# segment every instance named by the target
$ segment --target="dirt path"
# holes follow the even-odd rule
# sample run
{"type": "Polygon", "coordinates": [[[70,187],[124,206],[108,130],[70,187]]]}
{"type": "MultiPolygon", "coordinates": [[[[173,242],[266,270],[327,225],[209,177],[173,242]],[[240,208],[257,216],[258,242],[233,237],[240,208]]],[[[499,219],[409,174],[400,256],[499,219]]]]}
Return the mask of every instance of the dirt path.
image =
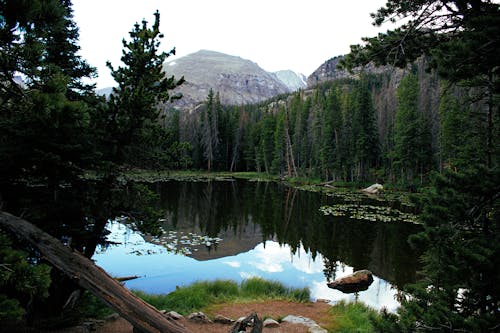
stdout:
{"type": "MultiPolygon", "coordinates": [[[[311,303],[295,303],[287,301],[268,301],[266,302],[260,302],[244,303],[220,305],[215,307],[207,314],[211,317],[217,315],[221,315],[235,320],[248,315],[253,312],[256,312],[260,318],[271,318],[278,321],[289,315],[301,316],[312,319],[319,325],[324,328],[329,326],[331,319],[328,315],[329,304],[319,302],[311,303]]],[[[215,323],[209,323],[201,324],[191,322],[185,319],[180,319],[179,323],[188,328],[193,332],[219,333],[228,333],[232,326],[215,323]]],[[[109,321],[97,329],[96,333],[133,333],[132,326],[121,317],[113,321],[109,321]]],[[[263,332],[270,333],[286,332],[289,333],[303,333],[308,332],[308,327],[299,324],[281,323],[279,327],[273,328],[264,328],[263,332]]]]}

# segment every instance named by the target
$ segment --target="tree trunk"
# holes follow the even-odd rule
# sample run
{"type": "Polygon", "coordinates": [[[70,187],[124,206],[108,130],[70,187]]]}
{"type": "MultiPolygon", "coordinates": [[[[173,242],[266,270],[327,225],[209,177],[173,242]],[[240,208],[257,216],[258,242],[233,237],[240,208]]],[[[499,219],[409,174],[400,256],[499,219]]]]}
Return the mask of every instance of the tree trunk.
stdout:
{"type": "Polygon", "coordinates": [[[117,312],[137,329],[145,333],[158,333],[162,332],[181,333],[187,333],[191,331],[170,321],[156,309],[133,294],[91,261],[79,253],[64,245],[59,241],[32,224],[26,221],[5,212],[0,212],[0,227],[11,232],[21,239],[27,241],[36,247],[46,259],[76,282],[82,287],[88,290],[117,312]]]}

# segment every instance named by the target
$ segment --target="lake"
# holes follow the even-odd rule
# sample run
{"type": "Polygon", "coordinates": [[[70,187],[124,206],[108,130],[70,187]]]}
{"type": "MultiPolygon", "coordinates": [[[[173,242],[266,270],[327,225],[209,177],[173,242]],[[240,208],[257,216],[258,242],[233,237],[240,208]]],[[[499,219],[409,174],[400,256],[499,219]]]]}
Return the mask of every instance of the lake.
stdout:
{"type": "Polygon", "coordinates": [[[161,223],[164,233],[157,238],[137,233],[121,217],[108,223],[108,240],[117,244],[100,248],[93,257],[97,264],[114,276],[140,276],[125,283],[127,287],[153,293],[166,293],[199,280],[230,279],[239,282],[251,276],[280,281],[291,287],[309,287],[312,299],[327,299],[334,303],[340,300],[360,300],[376,309],[385,308],[393,312],[399,305],[394,296],[404,284],[415,281],[419,266],[418,255],[412,251],[407,241],[409,235],[420,231],[421,226],[411,223],[398,221],[405,206],[396,200],[386,201],[378,197],[368,197],[363,194],[346,192],[330,194],[299,190],[279,183],[236,180],[216,181],[168,181],[154,184],[150,186],[159,196],[158,207],[165,211],[161,223]],[[368,269],[374,273],[374,281],[368,289],[351,295],[327,287],[327,283],[360,269],[368,269]]]}

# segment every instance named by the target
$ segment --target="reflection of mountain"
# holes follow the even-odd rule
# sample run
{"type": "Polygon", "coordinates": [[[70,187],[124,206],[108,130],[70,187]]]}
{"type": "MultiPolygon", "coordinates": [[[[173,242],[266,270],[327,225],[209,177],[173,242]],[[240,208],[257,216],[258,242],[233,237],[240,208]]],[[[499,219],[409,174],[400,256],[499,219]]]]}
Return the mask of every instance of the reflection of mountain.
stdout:
{"type": "MultiPolygon", "coordinates": [[[[282,244],[287,244],[296,251],[302,246],[314,258],[318,253],[324,257],[326,277],[332,279],[338,262],[351,266],[355,269],[369,269],[376,275],[401,287],[405,283],[414,281],[418,265],[417,258],[406,241],[409,235],[418,231],[420,226],[406,223],[387,223],[348,219],[342,217],[324,216],[319,210],[320,206],[346,202],[323,194],[297,190],[280,184],[237,181],[227,182],[216,181],[208,182],[179,182],[173,181],[157,186],[156,190],[160,195],[162,208],[166,211],[164,228],[224,239],[215,247],[209,249],[203,245],[190,256],[198,260],[206,260],[231,256],[253,249],[256,245],[266,239],[273,239],[282,244]]],[[[366,196],[354,198],[354,202],[361,205],[366,196]]],[[[385,203],[368,202],[372,205],[385,203]]]]}
{"type": "Polygon", "coordinates": [[[242,229],[238,225],[235,233],[233,230],[228,230],[220,232],[218,236],[222,241],[215,246],[214,245],[207,247],[203,245],[198,247],[198,251],[192,252],[189,256],[197,260],[203,261],[231,256],[250,251],[256,247],[256,245],[263,241],[261,231],[259,225],[248,225],[242,229]]]}

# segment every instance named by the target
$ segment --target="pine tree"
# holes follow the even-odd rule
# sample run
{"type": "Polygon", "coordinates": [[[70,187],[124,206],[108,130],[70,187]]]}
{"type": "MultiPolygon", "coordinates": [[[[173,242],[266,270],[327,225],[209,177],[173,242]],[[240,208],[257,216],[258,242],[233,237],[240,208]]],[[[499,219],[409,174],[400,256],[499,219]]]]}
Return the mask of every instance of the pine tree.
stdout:
{"type": "Polygon", "coordinates": [[[142,141],[144,136],[148,135],[148,131],[158,130],[160,112],[159,103],[178,98],[176,95],[171,97],[168,92],[183,83],[184,79],[177,80],[172,76],[167,78],[163,70],[163,64],[166,58],[175,54],[175,49],[165,52],[159,52],[160,42],[164,35],[159,31],[160,22],[160,15],[158,11],[154,14],[155,20],[151,28],[148,27],[148,22],[143,20],[141,25],[136,23],[133,30],[129,33],[131,41],[123,40],[123,49],[121,59],[124,65],[115,69],[109,62],[107,64],[111,71],[114,79],[118,83],[118,87],[113,89],[108,106],[107,113],[109,121],[107,125],[109,136],[107,144],[112,147],[111,155],[113,160],[121,163],[134,156],[144,153],[139,149],[133,148],[142,141]]]}
{"type": "Polygon", "coordinates": [[[398,107],[395,118],[394,135],[394,163],[400,170],[400,179],[405,182],[412,182],[417,175],[423,176],[424,173],[429,170],[430,160],[432,157],[432,153],[430,145],[430,133],[428,125],[423,113],[418,107],[418,79],[416,74],[410,73],[402,79],[397,91],[398,101],[398,107]]]}
{"type": "MultiPolygon", "coordinates": [[[[89,103],[92,99],[88,92],[93,88],[82,83],[85,78],[92,74],[92,69],[77,54],[77,29],[71,17],[71,5],[70,1],[42,0],[30,2],[24,1],[3,1],[0,10],[1,62],[0,107],[0,200],[1,208],[17,215],[22,215],[56,237],[72,237],[72,246],[82,252],[85,246],[86,218],[84,210],[92,205],[87,200],[83,176],[84,170],[94,167],[101,153],[95,149],[95,140],[92,126],[94,113],[89,103]],[[22,73],[26,79],[23,84],[13,83],[15,73],[22,73]],[[34,192],[38,196],[33,200],[34,192]],[[33,184],[38,186],[35,191],[33,184]]],[[[62,277],[53,269],[51,275],[53,283],[44,306],[35,307],[40,300],[33,296],[30,300],[34,310],[30,315],[58,315],[68,296],[75,288],[74,283],[62,277]]],[[[34,253],[32,262],[39,262],[38,254],[34,253]]]]}
{"type": "Polygon", "coordinates": [[[422,198],[424,210],[422,216],[425,228],[423,232],[410,238],[413,245],[427,249],[423,258],[425,266],[425,279],[407,289],[413,296],[404,300],[400,311],[399,325],[406,331],[417,329],[454,332],[459,331],[482,332],[494,331],[499,323],[500,290],[496,281],[500,278],[498,270],[500,250],[500,219],[499,172],[480,168],[459,173],[447,170],[441,175],[435,175],[433,189],[422,198]]]}
{"type": "Polygon", "coordinates": [[[210,173],[214,165],[218,153],[218,149],[220,140],[219,136],[218,119],[218,115],[220,112],[220,101],[218,93],[214,98],[214,93],[212,89],[210,89],[206,103],[206,108],[203,112],[202,117],[202,145],[205,159],[207,163],[207,169],[210,173]]]}
{"type": "Polygon", "coordinates": [[[416,2],[408,0],[401,1],[391,0],[372,15],[375,25],[379,26],[388,21],[405,20],[404,24],[400,27],[370,38],[363,38],[364,45],[351,45],[351,53],[341,61],[341,66],[351,70],[355,67],[373,62],[377,65],[392,65],[404,68],[421,56],[430,56],[430,69],[434,69],[440,77],[448,80],[452,83],[474,88],[475,99],[484,101],[483,113],[486,125],[486,159],[490,168],[495,163],[498,153],[498,127],[497,122],[499,85],[498,78],[499,59],[497,55],[500,49],[500,5],[491,0],[455,1],[439,1],[429,0],[416,2]]]}
{"type": "Polygon", "coordinates": [[[276,128],[274,132],[274,150],[272,163],[271,168],[271,172],[278,175],[283,176],[286,166],[285,167],[287,155],[286,146],[285,123],[285,114],[286,112],[284,108],[282,108],[277,116],[276,124],[276,128]]]}
{"type": "MultiPolygon", "coordinates": [[[[379,64],[391,64],[404,67],[422,55],[431,55],[431,66],[439,75],[452,83],[475,88],[470,90],[484,106],[484,110],[478,118],[484,117],[486,134],[486,146],[485,163],[477,159],[464,170],[444,170],[442,175],[436,175],[431,188],[422,199],[424,231],[411,241],[416,246],[421,246],[424,251],[424,278],[408,289],[411,294],[404,298],[397,318],[388,315],[391,331],[406,331],[485,332],[497,330],[499,326],[500,293],[497,282],[500,278],[498,271],[499,246],[500,196],[498,162],[498,138],[495,112],[498,112],[498,80],[500,33],[500,5],[492,1],[390,1],[373,15],[377,26],[388,20],[408,19],[402,27],[373,38],[365,38],[365,46],[351,46],[352,53],[344,60],[344,66],[351,67],[372,62],[379,64]]],[[[398,94],[402,114],[418,128],[425,128],[425,122],[410,116],[414,107],[412,101],[415,84],[410,75],[398,94]]],[[[411,130],[400,120],[396,122],[395,135],[396,157],[410,169],[410,158],[404,147],[412,139],[411,130]]],[[[447,140],[454,141],[454,133],[449,131],[452,124],[460,113],[445,95],[441,108],[452,113],[449,119],[443,119],[444,153],[452,157],[455,153],[448,145],[447,140]]],[[[422,173],[422,159],[426,148],[422,147],[416,151],[422,173]]],[[[474,133],[476,142],[481,142],[482,133],[474,133]]],[[[483,148],[475,144],[477,150],[483,148]]]]}
{"type": "Polygon", "coordinates": [[[372,103],[370,91],[368,89],[366,78],[362,78],[358,85],[354,94],[355,103],[353,113],[353,136],[356,168],[356,172],[358,181],[366,181],[368,178],[368,172],[369,168],[375,167],[377,162],[379,152],[378,135],[378,131],[376,126],[375,113],[372,103]]]}

